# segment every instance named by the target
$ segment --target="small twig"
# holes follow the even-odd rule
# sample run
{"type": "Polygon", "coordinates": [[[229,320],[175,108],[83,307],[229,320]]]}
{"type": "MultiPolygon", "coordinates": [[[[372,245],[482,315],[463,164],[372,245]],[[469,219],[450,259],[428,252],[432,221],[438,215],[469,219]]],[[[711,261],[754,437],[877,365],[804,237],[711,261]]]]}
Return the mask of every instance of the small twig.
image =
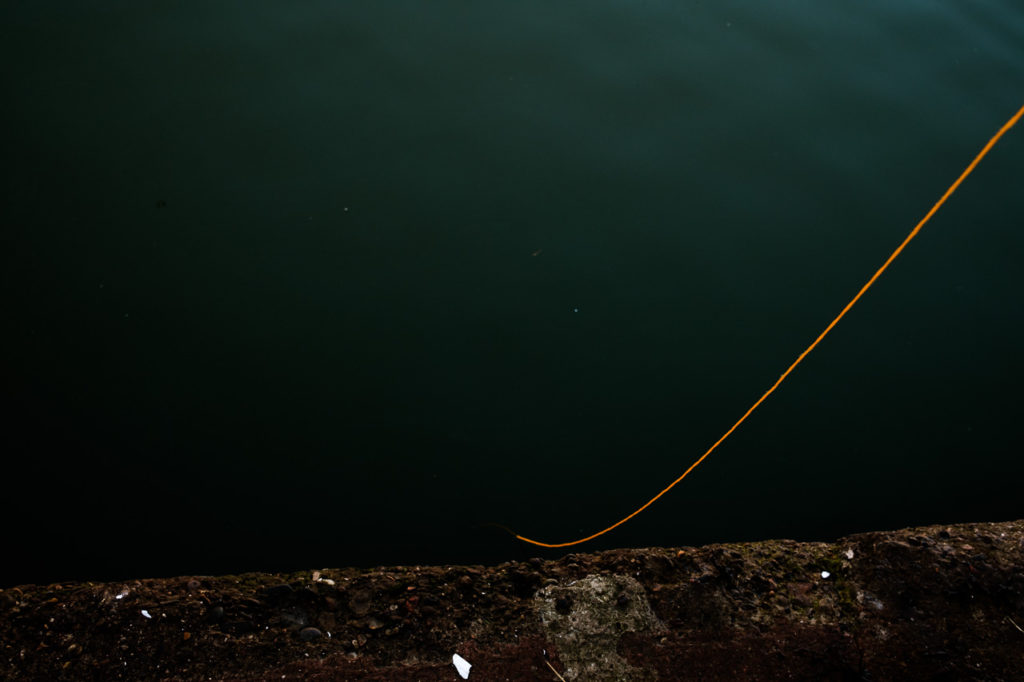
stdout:
{"type": "Polygon", "coordinates": [[[1013,621],[1013,619],[1008,616],[1006,616],[1006,620],[1007,620],[1019,631],[1023,633],[1024,633],[1024,629],[1021,628],[1017,623],[1013,621]]]}
{"type": "Polygon", "coordinates": [[[552,666],[550,662],[545,659],[545,661],[544,661],[556,676],[560,682],[565,682],[564,678],[560,675],[556,669],[552,666]]]}

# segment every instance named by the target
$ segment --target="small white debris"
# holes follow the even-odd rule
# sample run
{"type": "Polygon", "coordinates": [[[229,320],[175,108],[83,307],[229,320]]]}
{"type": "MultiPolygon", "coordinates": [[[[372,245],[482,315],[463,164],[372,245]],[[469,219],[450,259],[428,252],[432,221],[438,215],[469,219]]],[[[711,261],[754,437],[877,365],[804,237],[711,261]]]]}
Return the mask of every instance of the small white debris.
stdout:
{"type": "Polygon", "coordinates": [[[148,610],[143,609],[142,611],[141,609],[141,614],[148,619],[151,619],[152,617],[148,610]]]}
{"type": "Polygon", "coordinates": [[[464,679],[468,679],[470,672],[471,664],[463,658],[457,654],[453,654],[453,664],[460,676],[464,679]]]}
{"type": "Polygon", "coordinates": [[[822,579],[826,579],[830,577],[830,572],[826,571],[822,571],[821,573],[821,577],[822,579]]]}
{"type": "Polygon", "coordinates": [[[323,578],[320,571],[313,571],[312,578],[314,582],[321,582],[327,585],[331,586],[335,586],[335,581],[331,579],[327,578],[323,578]]]}
{"type": "Polygon", "coordinates": [[[844,554],[848,560],[852,560],[853,556],[854,556],[854,552],[852,548],[846,550],[844,554]]]}

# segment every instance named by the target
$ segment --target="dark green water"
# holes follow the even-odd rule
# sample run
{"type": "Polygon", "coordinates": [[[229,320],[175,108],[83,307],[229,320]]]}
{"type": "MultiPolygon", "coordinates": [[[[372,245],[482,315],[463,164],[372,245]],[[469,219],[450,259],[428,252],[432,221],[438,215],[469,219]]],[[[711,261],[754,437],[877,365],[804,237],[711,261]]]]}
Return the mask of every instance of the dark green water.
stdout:
{"type": "MultiPolygon", "coordinates": [[[[541,540],[564,541],[598,530],[636,508],[683,471],[761,395],[854,294],[1024,98],[1024,9],[1018,1],[891,3],[593,1],[583,2],[248,2],[7,2],[0,11],[4,93],[3,382],[9,400],[3,430],[4,583],[388,563],[498,562],[537,554],[484,522],[501,523],[541,540]]],[[[1020,425],[1024,294],[1024,128],[1011,132],[861,303],[749,421],[681,486],[631,523],[583,549],[789,537],[819,540],[866,529],[1022,517],[1020,425]]]]}

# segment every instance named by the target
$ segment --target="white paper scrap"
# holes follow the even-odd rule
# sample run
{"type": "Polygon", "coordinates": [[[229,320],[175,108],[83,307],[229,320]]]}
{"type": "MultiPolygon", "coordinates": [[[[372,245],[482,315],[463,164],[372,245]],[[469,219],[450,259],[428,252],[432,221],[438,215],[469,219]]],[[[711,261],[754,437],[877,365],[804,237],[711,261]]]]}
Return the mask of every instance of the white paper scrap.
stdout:
{"type": "Polygon", "coordinates": [[[830,572],[826,571],[822,571],[821,574],[821,578],[823,579],[827,579],[831,575],[830,572]]]}
{"type": "Polygon", "coordinates": [[[453,663],[462,679],[468,679],[470,672],[471,664],[463,658],[457,654],[453,654],[453,663]]]}
{"type": "Polygon", "coordinates": [[[141,610],[141,614],[148,619],[152,618],[151,614],[146,610],[141,610]]]}

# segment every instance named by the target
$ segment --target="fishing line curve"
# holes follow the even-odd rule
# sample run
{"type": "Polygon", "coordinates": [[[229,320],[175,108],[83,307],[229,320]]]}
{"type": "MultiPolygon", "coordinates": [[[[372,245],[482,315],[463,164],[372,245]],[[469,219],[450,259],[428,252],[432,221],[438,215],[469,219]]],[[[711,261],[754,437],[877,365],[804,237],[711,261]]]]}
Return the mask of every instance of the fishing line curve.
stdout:
{"type": "Polygon", "coordinates": [[[627,522],[645,510],[684,479],[742,424],[753,411],[762,404],[803,360],[837,324],[875,282],[946,201],[1006,132],[1016,124],[1024,114],[1023,105],[999,130],[978,153],[973,160],[900,244],[840,312],[817,337],[797,358],[770,388],[700,457],[676,479],[635,511],[608,527],[590,535],[576,540],[558,543],[545,543],[515,533],[515,538],[525,543],[547,548],[559,548],[573,546],[587,542],[611,531],[627,522]]]}

